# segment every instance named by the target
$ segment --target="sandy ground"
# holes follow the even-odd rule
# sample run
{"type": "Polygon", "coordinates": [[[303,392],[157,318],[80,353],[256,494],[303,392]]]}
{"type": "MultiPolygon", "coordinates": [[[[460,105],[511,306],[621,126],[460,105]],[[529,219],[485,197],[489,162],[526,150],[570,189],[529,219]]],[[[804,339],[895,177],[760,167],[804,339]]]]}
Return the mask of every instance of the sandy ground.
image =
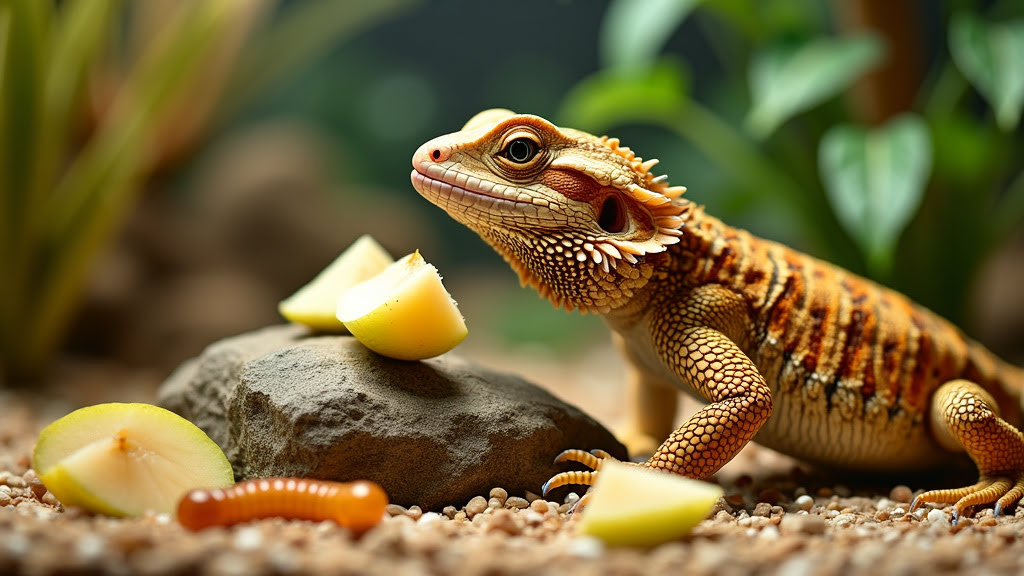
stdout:
{"type": "MultiPolygon", "coordinates": [[[[751,446],[714,478],[727,494],[712,513],[689,537],[650,549],[609,548],[577,532],[578,517],[564,513],[576,494],[554,493],[555,501],[546,501],[533,494],[507,494],[499,487],[460,506],[434,511],[393,507],[380,525],[358,539],[332,523],[316,524],[275,519],[190,534],[165,515],[127,520],[91,516],[75,509],[64,509],[30,470],[30,453],[40,427],[76,406],[110,400],[148,401],[161,375],[92,364],[66,364],[56,371],[49,391],[0,391],[0,574],[505,574],[867,574],[1024,573],[1024,507],[996,519],[988,508],[952,527],[949,508],[926,508],[909,515],[907,503],[916,489],[973,480],[935,477],[894,479],[843,477],[810,469],[763,448],[751,446]]],[[[515,368],[614,426],[621,401],[621,364],[607,349],[582,358],[527,362],[513,354],[473,356],[495,368],[515,368]]]]}

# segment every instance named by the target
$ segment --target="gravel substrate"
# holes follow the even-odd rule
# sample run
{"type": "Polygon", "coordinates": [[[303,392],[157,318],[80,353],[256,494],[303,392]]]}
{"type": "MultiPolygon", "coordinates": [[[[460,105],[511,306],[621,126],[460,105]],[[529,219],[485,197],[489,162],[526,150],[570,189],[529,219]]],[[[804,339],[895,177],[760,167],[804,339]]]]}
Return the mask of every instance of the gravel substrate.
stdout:
{"type": "Polygon", "coordinates": [[[715,574],[865,574],[1024,573],[1024,511],[995,519],[987,508],[954,527],[949,524],[950,508],[926,508],[909,515],[907,503],[914,494],[906,485],[879,491],[838,485],[787,464],[781,473],[763,473],[764,454],[749,456],[737,465],[751,468],[719,478],[726,494],[712,513],[688,538],[649,549],[613,549],[592,538],[576,534],[576,519],[565,514],[576,494],[559,494],[561,501],[546,501],[533,494],[509,494],[499,487],[460,506],[425,512],[417,508],[389,507],[386,520],[359,539],[333,524],[267,520],[231,528],[189,533],[167,516],[125,520],[91,516],[74,509],[64,510],[29,468],[31,447],[42,423],[27,406],[11,395],[0,395],[0,574],[388,574],[715,574]]]}

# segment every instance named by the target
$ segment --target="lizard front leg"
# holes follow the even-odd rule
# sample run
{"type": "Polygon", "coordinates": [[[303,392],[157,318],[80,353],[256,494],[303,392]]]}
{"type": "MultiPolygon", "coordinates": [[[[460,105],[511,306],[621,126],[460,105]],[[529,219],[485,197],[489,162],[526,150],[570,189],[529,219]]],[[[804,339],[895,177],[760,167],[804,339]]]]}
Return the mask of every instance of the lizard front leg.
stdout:
{"type": "Polygon", "coordinates": [[[772,394],[764,378],[736,342],[751,330],[745,303],[737,294],[717,285],[710,285],[693,290],[682,305],[666,311],[653,321],[652,330],[654,344],[662,360],[671,370],[709,403],[669,436],[647,462],[647,466],[696,478],[707,478],[733,458],[754,436],[772,413],[772,394]]]}
{"type": "MultiPolygon", "coordinates": [[[[662,361],[679,377],[710,403],[695,414],[665,440],[650,459],[642,465],[695,478],[707,478],[734,457],[754,436],[772,413],[772,394],[764,378],[735,341],[751,331],[745,304],[737,294],[717,285],[709,285],[695,290],[678,306],[665,310],[652,320],[651,331],[654,345],[662,361]]],[[[592,484],[598,473],[559,473],[545,484],[544,491],[566,484],[592,484]]],[[[600,467],[579,451],[566,451],[556,461],[575,460],[595,469],[600,467]]]]}

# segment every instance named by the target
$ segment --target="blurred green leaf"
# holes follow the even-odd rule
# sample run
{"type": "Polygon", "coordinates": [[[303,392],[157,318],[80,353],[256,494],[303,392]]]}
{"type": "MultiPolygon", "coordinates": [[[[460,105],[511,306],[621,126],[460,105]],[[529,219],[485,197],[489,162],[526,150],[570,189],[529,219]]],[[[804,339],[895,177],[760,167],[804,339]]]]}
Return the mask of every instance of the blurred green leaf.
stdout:
{"type": "Polygon", "coordinates": [[[58,184],[49,207],[49,247],[54,257],[47,269],[31,316],[36,324],[26,338],[23,362],[30,367],[42,363],[57,343],[86,278],[88,267],[130,208],[133,195],[138,191],[138,181],[146,169],[155,129],[163,111],[188,84],[210,47],[229,25],[235,10],[244,9],[244,4],[220,0],[193,3],[176,13],[137,61],[136,68],[126,81],[100,130],[75,158],[58,184]]]}
{"type": "Polygon", "coordinates": [[[981,123],[969,113],[957,108],[946,113],[928,118],[932,139],[934,162],[934,177],[945,184],[969,190],[981,183],[990,181],[993,177],[993,162],[1005,156],[1008,151],[1001,147],[998,138],[993,138],[995,129],[991,124],[981,123]]]}
{"type": "Polygon", "coordinates": [[[623,74],[613,70],[601,71],[581,81],[566,95],[558,116],[563,125],[601,133],[613,126],[627,121],[648,120],[658,120],[680,115],[687,105],[687,77],[684,69],[677,61],[663,60],[637,74],[623,74]]]}
{"type": "Polygon", "coordinates": [[[241,108],[271,85],[281,83],[288,75],[296,73],[303,64],[329,49],[342,39],[363,31],[415,5],[418,0],[377,0],[370,2],[355,0],[307,0],[302,2],[289,2],[283,14],[277,17],[278,22],[263,34],[259,42],[252,45],[243,54],[222,101],[221,111],[241,108]]]}
{"type": "Polygon", "coordinates": [[[863,128],[846,125],[833,128],[822,139],[819,150],[819,165],[828,200],[840,222],[864,253],[870,270],[877,277],[888,276],[900,235],[920,205],[931,166],[931,147],[927,126],[918,116],[903,115],[876,129],[866,132],[863,128]]]}
{"type": "Polygon", "coordinates": [[[624,73],[638,73],[650,67],[656,60],[665,43],[701,0],[612,0],[603,18],[599,42],[603,66],[624,73]]]}
{"type": "Polygon", "coordinates": [[[1015,129],[1019,122],[1024,101],[1024,20],[997,24],[987,24],[973,14],[963,13],[954,17],[950,25],[949,42],[951,54],[958,68],[993,107],[1000,128],[1007,131],[1015,129]]]}
{"type": "Polygon", "coordinates": [[[57,13],[50,35],[51,50],[45,83],[43,128],[41,132],[40,154],[36,164],[37,194],[44,198],[50,195],[59,164],[67,150],[67,140],[72,132],[70,124],[76,105],[80,105],[82,93],[88,76],[102,53],[117,16],[121,0],[91,0],[87,2],[71,2],[62,10],[57,13]]]}
{"type": "Polygon", "coordinates": [[[822,38],[797,45],[778,45],[756,54],[752,61],[749,73],[752,107],[746,119],[747,130],[759,138],[765,138],[793,116],[822,102],[846,89],[863,74],[880,62],[884,52],[882,43],[870,34],[839,39],[822,38]]]}

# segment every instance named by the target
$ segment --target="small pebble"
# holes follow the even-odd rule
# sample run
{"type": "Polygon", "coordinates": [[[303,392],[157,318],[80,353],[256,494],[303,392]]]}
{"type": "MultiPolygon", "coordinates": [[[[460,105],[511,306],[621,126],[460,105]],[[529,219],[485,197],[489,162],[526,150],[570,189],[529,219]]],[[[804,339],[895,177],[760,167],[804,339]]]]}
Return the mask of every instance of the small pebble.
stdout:
{"type": "Polygon", "coordinates": [[[455,514],[459,511],[453,506],[449,505],[450,506],[445,506],[442,510],[442,514],[450,519],[454,518],[455,514]]]}
{"type": "Polygon", "coordinates": [[[508,510],[502,509],[497,509],[493,514],[485,530],[487,532],[492,532],[499,531],[504,532],[510,535],[518,535],[521,531],[519,526],[515,520],[514,514],[508,510]]]}
{"type": "Polygon", "coordinates": [[[530,491],[526,491],[524,495],[527,501],[531,503],[539,499],[541,499],[540,495],[537,494],[530,491]]]}
{"type": "Polygon", "coordinates": [[[439,522],[442,517],[442,515],[435,512],[426,512],[421,515],[418,519],[418,524],[425,526],[430,525],[436,522],[439,522]]]}
{"type": "Polygon", "coordinates": [[[422,508],[417,505],[413,505],[407,509],[406,514],[409,517],[417,521],[423,514],[422,508]]]}
{"type": "Polygon", "coordinates": [[[913,494],[909,487],[904,485],[897,485],[890,490],[889,499],[901,503],[909,503],[913,496],[913,494]]]}
{"type": "Polygon", "coordinates": [[[12,500],[9,494],[5,492],[0,492],[0,507],[6,506],[11,504],[12,500]]]}
{"type": "Polygon", "coordinates": [[[505,502],[505,507],[512,509],[524,509],[530,506],[530,504],[525,498],[513,496],[508,498],[505,502]]]}
{"type": "Polygon", "coordinates": [[[574,504],[579,501],[580,497],[576,492],[571,492],[566,495],[564,502],[566,504],[574,504]]]}
{"type": "Polygon", "coordinates": [[[103,557],[107,549],[107,543],[105,539],[93,533],[87,533],[77,540],[75,544],[75,554],[84,561],[91,561],[103,557]]]}
{"type": "Polygon", "coordinates": [[[725,499],[727,503],[731,506],[739,508],[745,506],[744,497],[742,493],[735,493],[727,495],[725,499]]]}
{"type": "Polygon", "coordinates": [[[546,513],[549,509],[548,503],[542,499],[535,499],[530,505],[530,509],[535,512],[542,514],[546,513]]]}
{"type": "Polygon", "coordinates": [[[493,497],[488,499],[487,503],[487,507],[491,509],[496,509],[504,507],[504,501],[498,498],[493,497]]]}
{"type": "Polygon", "coordinates": [[[489,496],[491,498],[495,498],[499,500],[504,504],[505,500],[508,498],[508,494],[506,490],[499,487],[491,489],[489,496]]]}
{"type": "Polygon", "coordinates": [[[795,501],[796,508],[802,510],[808,511],[812,509],[814,505],[814,501],[813,498],[806,494],[797,497],[795,501]]]}
{"type": "Polygon", "coordinates": [[[234,545],[238,550],[247,551],[257,550],[263,545],[264,541],[263,535],[259,528],[252,526],[239,528],[234,537],[234,545]]]}
{"type": "Polygon", "coordinates": [[[950,520],[946,513],[941,510],[936,508],[937,509],[933,509],[927,513],[927,519],[929,523],[934,524],[949,524],[950,520]]]}
{"type": "Polygon", "coordinates": [[[484,512],[487,508],[487,500],[480,496],[474,496],[467,504],[465,508],[466,514],[471,518],[484,512]]]}
{"type": "Polygon", "coordinates": [[[759,537],[768,540],[777,540],[780,536],[780,532],[777,526],[770,524],[762,529],[759,534],[759,537]]]}
{"type": "Polygon", "coordinates": [[[771,514],[771,505],[765,502],[760,502],[756,504],[752,513],[753,516],[763,517],[768,518],[771,514]]]}
{"type": "Polygon", "coordinates": [[[824,533],[826,527],[824,518],[817,515],[788,515],[783,518],[779,529],[784,533],[795,534],[810,534],[812,535],[824,533]]]}
{"type": "Polygon", "coordinates": [[[591,559],[598,558],[604,553],[604,543],[600,540],[591,536],[581,536],[570,541],[566,548],[566,552],[570,555],[580,558],[586,558],[591,559]]]}
{"type": "Polygon", "coordinates": [[[875,514],[875,519],[881,522],[887,521],[890,517],[889,510],[878,510],[875,514]]]}
{"type": "Polygon", "coordinates": [[[400,505],[391,503],[387,505],[385,509],[386,513],[393,517],[406,515],[407,509],[400,505]]]}

